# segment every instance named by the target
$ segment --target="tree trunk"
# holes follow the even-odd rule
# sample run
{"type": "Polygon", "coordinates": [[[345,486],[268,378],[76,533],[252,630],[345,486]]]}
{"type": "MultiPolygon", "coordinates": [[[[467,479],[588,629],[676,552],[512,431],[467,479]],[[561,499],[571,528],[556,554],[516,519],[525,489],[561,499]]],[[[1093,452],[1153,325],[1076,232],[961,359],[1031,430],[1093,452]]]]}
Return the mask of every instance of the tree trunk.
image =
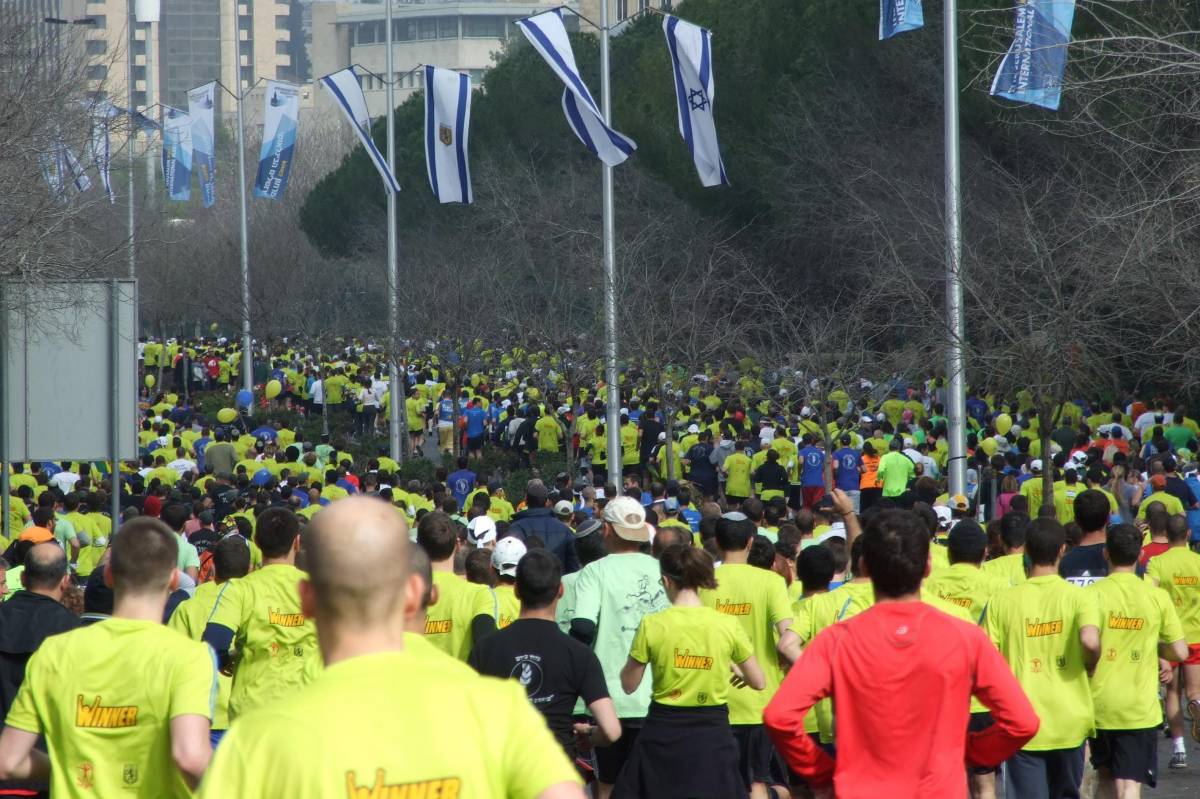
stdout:
{"type": "Polygon", "coordinates": [[[665,406],[666,414],[665,428],[666,434],[665,448],[667,463],[666,468],[667,480],[676,480],[680,478],[675,473],[675,467],[674,446],[675,442],[674,427],[674,405],[665,406]]]}

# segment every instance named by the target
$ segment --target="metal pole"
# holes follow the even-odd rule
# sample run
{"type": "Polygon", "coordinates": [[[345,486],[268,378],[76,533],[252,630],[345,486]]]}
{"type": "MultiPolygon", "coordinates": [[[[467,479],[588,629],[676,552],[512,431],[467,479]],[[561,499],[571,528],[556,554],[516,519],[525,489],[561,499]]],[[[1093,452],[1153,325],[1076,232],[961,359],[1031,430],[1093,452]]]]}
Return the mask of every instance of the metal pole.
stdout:
{"type": "Polygon", "coordinates": [[[110,306],[109,387],[109,420],[110,436],[109,441],[110,467],[110,498],[111,532],[116,533],[120,523],[120,446],[121,388],[119,384],[120,310],[119,283],[115,279],[110,281],[109,302],[110,306]]]}
{"type": "Polygon", "coordinates": [[[966,494],[965,405],[964,339],[963,295],[960,275],[961,251],[958,84],[957,65],[957,0],[946,0],[944,7],[944,93],[945,181],[946,297],[948,333],[947,362],[947,406],[949,446],[949,491],[951,495],[966,494]]]}
{"type": "Polygon", "coordinates": [[[132,279],[136,277],[135,210],[134,144],[136,135],[134,96],[134,57],[133,53],[134,27],[134,13],[133,0],[129,2],[127,57],[128,103],[128,123],[127,154],[128,178],[127,182],[128,194],[127,224],[128,228],[128,277],[132,279]]]}
{"type": "MultiPolygon", "coordinates": [[[[622,459],[620,429],[620,395],[618,365],[615,242],[614,221],[613,168],[602,163],[602,188],[605,334],[605,381],[607,385],[606,410],[608,464],[611,484],[616,485],[618,496],[622,491],[622,459]]],[[[608,12],[609,0],[600,0],[601,108],[606,123],[611,125],[611,87],[608,12]]]]}
{"type": "MultiPolygon", "coordinates": [[[[237,138],[239,173],[241,291],[242,355],[243,389],[253,392],[253,358],[250,313],[250,293],[246,185],[243,104],[243,96],[240,91],[236,94],[237,138]]],[[[247,409],[247,416],[253,416],[253,400],[247,409]]]]}
{"type": "MultiPolygon", "coordinates": [[[[401,412],[404,400],[396,357],[399,350],[399,302],[398,293],[399,279],[396,204],[396,194],[390,190],[387,194],[387,279],[389,335],[388,354],[390,408],[388,429],[391,458],[399,463],[403,458],[401,439],[401,412]]],[[[394,87],[392,0],[385,0],[386,49],[385,68],[387,159],[389,170],[395,174],[394,87]]]]}
{"type": "MultiPolygon", "coordinates": [[[[155,26],[154,22],[146,22],[146,45],[145,49],[146,65],[146,104],[147,110],[155,105],[153,73],[153,42],[155,26]]],[[[147,133],[148,144],[145,155],[147,171],[146,177],[147,183],[147,197],[153,199],[156,195],[156,184],[157,176],[156,163],[158,155],[152,146],[153,140],[153,133],[147,133]]],[[[160,108],[160,122],[164,116],[161,108],[160,108]]]]}
{"type": "Polygon", "coordinates": [[[9,540],[10,526],[11,489],[9,471],[10,467],[9,452],[11,439],[9,435],[8,414],[6,399],[6,386],[11,385],[9,377],[8,346],[9,337],[7,307],[7,296],[4,285],[0,282],[0,533],[5,540],[9,540]]]}

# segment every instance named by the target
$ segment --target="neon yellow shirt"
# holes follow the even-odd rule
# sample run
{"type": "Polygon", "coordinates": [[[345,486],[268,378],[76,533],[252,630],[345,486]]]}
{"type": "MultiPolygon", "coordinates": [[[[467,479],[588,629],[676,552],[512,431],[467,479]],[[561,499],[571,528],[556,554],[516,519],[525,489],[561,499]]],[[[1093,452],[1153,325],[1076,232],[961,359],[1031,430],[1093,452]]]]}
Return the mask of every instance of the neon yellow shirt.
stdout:
{"type": "Polygon", "coordinates": [[[558,452],[560,448],[559,444],[562,434],[559,424],[552,416],[540,416],[534,425],[537,436],[537,447],[540,452],[558,452]]]}
{"type": "Polygon", "coordinates": [[[438,601],[428,611],[425,632],[426,639],[436,647],[464,662],[469,656],[473,643],[471,624],[478,615],[487,615],[495,619],[497,615],[497,601],[487,587],[471,583],[451,572],[435,571],[432,576],[438,591],[438,601]]]}
{"type": "Polygon", "coordinates": [[[622,449],[622,466],[636,465],[640,460],[639,441],[639,430],[631,423],[620,426],[620,437],[622,449]]]}
{"type": "Polygon", "coordinates": [[[642,617],[629,653],[630,658],[650,666],[653,677],[653,698],[657,703],[681,707],[726,705],[730,686],[730,663],[742,663],[754,654],[750,639],[737,621],[708,607],[673,606],[665,610],[642,617]]]}
{"type": "Polygon", "coordinates": [[[209,621],[235,631],[235,647],[238,653],[229,704],[229,713],[232,720],[254,708],[273,702],[312,680],[322,667],[313,620],[304,618],[299,605],[298,582],[306,577],[304,572],[289,564],[271,564],[230,583],[221,594],[209,621]]]}
{"type": "Polygon", "coordinates": [[[728,456],[723,464],[727,472],[726,485],[726,495],[737,497],[749,497],[751,492],[751,458],[739,450],[728,456]]]}
{"type": "Polygon", "coordinates": [[[293,695],[261,709],[237,723],[222,742],[199,790],[202,798],[287,796],[293,799],[416,797],[451,799],[532,799],[555,784],[580,782],[576,772],[518,682],[468,677],[446,670],[441,662],[407,652],[364,655],[331,665],[315,682],[293,695]],[[295,735],[295,731],[312,725],[320,718],[324,735],[295,735]],[[462,741],[483,742],[464,747],[462,741]]]}
{"type": "Polygon", "coordinates": [[[778,638],[776,624],[793,619],[793,614],[784,579],[776,573],[746,564],[727,563],[716,568],[717,589],[700,591],[701,601],[707,606],[734,619],[748,637],[766,679],[766,688],[762,691],[735,689],[729,696],[730,725],[761,724],[763,711],[783,680],[776,649],[778,638]]]}
{"type": "Polygon", "coordinates": [[[1083,589],[1096,594],[1101,618],[1101,656],[1091,681],[1096,728],[1112,730],[1143,729],[1158,726],[1162,721],[1162,713],[1158,698],[1159,681],[1157,651],[1159,643],[1170,643],[1184,638],[1179,619],[1166,592],[1127,572],[1111,574],[1083,589]]]}
{"type": "Polygon", "coordinates": [[[1184,546],[1177,546],[1151,558],[1147,565],[1146,576],[1167,593],[1173,604],[1182,626],[1188,644],[1200,644],[1200,556],[1184,546]]]}
{"type": "Polygon", "coordinates": [[[187,797],[192,796],[172,759],[169,720],[186,714],[211,718],[216,666],[209,648],[157,623],[114,618],[48,638],[28,661],[25,678],[5,722],[12,728],[45,735],[52,763],[50,790],[55,797],[187,797]]]}
{"type": "Polygon", "coordinates": [[[1025,582],[1026,576],[1023,552],[1001,556],[984,562],[981,567],[984,572],[1001,578],[1010,587],[1025,582]]]}
{"type": "Polygon", "coordinates": [[[520,616],[520,602],[516,596],[514,586],[504,583],[499,583],[494,589],[497,606],[497,628],[502,629],[508,626],[520,616]]]}
{"type": "Polygon", "coordinates": [[[1007,581],[1000,577],[990,574],[971,564],[956,563],[939,570],[922,582],[922,595],[934,596],[965,611],[962,617],[974,624],[982,623],[985,611],[992,596],[999,590],[1009,587],[1007,581]]]}
{"type": "Polygon", "coordinates": [[[1019,491],[1020,494],[1028,499],[1029,512],[1032,518],[1037,518],[1037,515],[1043,503],[1043,495],[1044,491],[1043,478],[1040,474],[1031,477],[1021,484],[1019,491]]]}
{"type": "MultiPolygon", "coordinates": [[[[198,585],[193,596],[179,604],[175,609],[168,622],[169,627],[178,631],[195,641],[200,641],[206,626],[221,592],[229,583],[204,582],[198,585]]],[[[217,693],[212,722],[212,730],[224,730],[229,728],[228,704],[232,685],[232,678],[218,671],[217,676],[217,693]]]]}
{"type": "Polygon", "coordinates": [[[414,657],[429,661],[440,669],[449,673],[469,678],[479,677],[478,673],[466,663],[451,656],[432,644],[422,635],[413,632],[405,631],[403,635],[405,651],[414,657]]]}
{"type": "Polygon", "coordinates": [[[1140,505],[1137,516],[1138,520],[1144,520],[1150,504],[1154,502],[1160,502],[1165,506],[1166,512],[1170,515],[1184,515],[1185,511],[1183,504],[1178,498],[1164,491],[1154,491],[1145,498],[1140,505]]]}
{"type": "Polygon", "coordinates": [[[1092,696],[1084,663],[1084,654],[1079,635],[1083,626],[1100,626],[1096,592],[1080,590],[1057,575],[1043,575],[996,593],[989,604],[984,628],[1009,664],[1042,721],[1037,735],[1024,747],[1029,752],[1078,747],[1094,730],[1092,696]]]}

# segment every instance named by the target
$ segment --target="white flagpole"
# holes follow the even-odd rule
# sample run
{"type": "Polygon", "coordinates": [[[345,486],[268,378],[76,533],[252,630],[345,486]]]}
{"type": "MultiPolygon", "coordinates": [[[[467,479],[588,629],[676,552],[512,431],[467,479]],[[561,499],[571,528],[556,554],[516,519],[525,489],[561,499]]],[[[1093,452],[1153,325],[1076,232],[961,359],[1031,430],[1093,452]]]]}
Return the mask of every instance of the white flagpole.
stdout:
{"type": "MultiPolygon", "coordinates": [[[[620,396],[618,362],[614,209],[613,186],[613,167],[602,163],[602,189],[605,334],[605,381],[607,385],[606,412],[609,483],[616,487],[618,495],[622,493],[622,461],[620,429],[620,396]]],[[[612,126],[608,0],[601,0],[600,6],[601,108],[605,123],[612,126]]]]}
{"type": "Polygon", "coordinates": [[[960,275],[961,257],[961,242],[959,130],[959,91],[957,69],[957,0],[944,0],[944,87],[946,290],[946,306],[948,330],[947,365],[947,404],[949,456],[948,470],[950,494],[966,494],[965,402],[965,373],[963,349],[965,337],[962,288],[960,275]]]}
{"type": "MultiPolygon", "coordinates": [[[[135,188],[134,167],[135,163],[134,148],[137,127],[135,117],[134,88],[134,64],[133,45],[135,37],[135,19],[134,0],[129,0],[127,54],[127,70],[128,128],[126,145],[128,173],[127,178],[128,200],[127,216],[128,236],[128,277],[132,279],[136,278],[135,188]]],[[[116,520],[114,520],[114,533],[116,530],[116,520]]]]}
{"type": "MultiPolygon", "coordinates": [[[[391,458],[399,463],[402,459],[401,429],[400,425],[404,399],[400,387],[397,359],[399,350],[399,300],[397,295],[399,280],[396,204],[396,193],[389,190],[387,194],[387,256],[388,260],[387,283],[389,334],[388,355],[390,409],[388,429],[391,458]]],[[[394,85],[392,0],[385,0],[386,51],[385,70],[387,161],[390,172],[395,176],[394,85]]],[[[425,86],[425,92],[431,91],[433,87],[425,86]]]]}

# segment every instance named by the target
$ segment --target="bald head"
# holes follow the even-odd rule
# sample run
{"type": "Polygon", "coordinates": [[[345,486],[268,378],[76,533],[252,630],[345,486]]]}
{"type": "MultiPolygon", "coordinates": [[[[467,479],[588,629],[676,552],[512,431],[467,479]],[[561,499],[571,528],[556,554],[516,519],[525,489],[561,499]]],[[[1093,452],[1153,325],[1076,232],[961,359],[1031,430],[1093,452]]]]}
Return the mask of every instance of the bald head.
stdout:
{"type": "Polygon", "coordinates": [[[55,543],[48,542],[34,545],[25,556],[21,582],[27,590],[41,593],[54,591],[60,588],[63,578],[67,575],[68,565],[65,551],[55,543]]]}
{"type": "Polygon", "coordinates": [[[305,547],[317,621],[345,627],[347,632],[389,625],[403,617],[407,578],[409,571],[409,535],[406,521],[394,508],[377,498],[351,497],[332,504],[315,515],[305,534],[305,547]]]}

